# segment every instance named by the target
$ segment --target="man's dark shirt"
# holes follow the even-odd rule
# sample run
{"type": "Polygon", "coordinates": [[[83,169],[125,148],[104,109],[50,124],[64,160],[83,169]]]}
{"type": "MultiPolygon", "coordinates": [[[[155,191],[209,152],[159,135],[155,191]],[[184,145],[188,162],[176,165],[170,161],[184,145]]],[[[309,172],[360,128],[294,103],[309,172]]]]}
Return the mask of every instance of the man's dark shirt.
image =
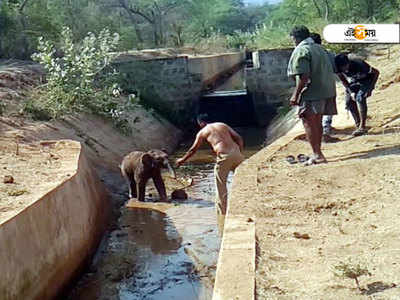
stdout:
{"type": "Polygon", "coordinates": [[[373,73],[371,72],[371,68],[369,64],[364,61],[360,59],[350,59],[349,62],[349,68],[347,72],[344,72],[345,75],[350,78],[352,82],[356,82],[361,84],[362,85],[370,85],[373,79],[373,73]]]}

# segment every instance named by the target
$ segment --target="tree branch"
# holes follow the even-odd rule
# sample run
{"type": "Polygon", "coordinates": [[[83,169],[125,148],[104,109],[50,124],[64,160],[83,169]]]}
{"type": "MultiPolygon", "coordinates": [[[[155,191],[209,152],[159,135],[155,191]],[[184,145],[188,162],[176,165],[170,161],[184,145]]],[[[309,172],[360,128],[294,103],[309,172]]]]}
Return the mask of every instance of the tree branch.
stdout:
{"type": "Polygon", "coordinates": [[[22,15],[23,10],[26,5],[28,1],[29,0],[24,0],[20,7],[19,8],[19,13],[21,13],[22,15]]]}
{"type": "Polygon", "coordinates": [[[130,12],[137,15],[141,16],[143,18],[151,24],[153,24],[155,20],[148,16],[137,8],[129,7],[127,5],[124,0],[119,0],[119,2],[122,8],[123,8],[129,12],[130,12]]]}
{"type": "Polygon", "coordinates": [[[322,18],[322,15],[321,10],[316,1],[317,0],[312,0],[314,4],[315,8],[316,7],[319,17],[322,18]]]}

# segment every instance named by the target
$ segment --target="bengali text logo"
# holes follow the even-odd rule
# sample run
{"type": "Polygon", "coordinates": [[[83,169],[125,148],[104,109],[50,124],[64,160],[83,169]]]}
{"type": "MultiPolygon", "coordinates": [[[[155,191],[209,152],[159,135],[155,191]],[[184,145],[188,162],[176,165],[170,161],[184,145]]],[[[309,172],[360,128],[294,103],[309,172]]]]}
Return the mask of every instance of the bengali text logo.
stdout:
{"type": "Polygon", "coordinates": [[[400,24],[330,24],[324,27],[323,36],[325,40],[329,43],[400,43],[400,24]]]}
{"type": "Polygon", "coordinates": [[[369,37],[373,38],[376,37],[376,30],[374,29],[367,29],[367,27],[363,25],[358,25],[354,27],[348,27],[346,31],[344,32],[344,36],[348,38],[354,37],[356,39],[361,41],[362,40],[367,39],[365,38],[369,37]]]}

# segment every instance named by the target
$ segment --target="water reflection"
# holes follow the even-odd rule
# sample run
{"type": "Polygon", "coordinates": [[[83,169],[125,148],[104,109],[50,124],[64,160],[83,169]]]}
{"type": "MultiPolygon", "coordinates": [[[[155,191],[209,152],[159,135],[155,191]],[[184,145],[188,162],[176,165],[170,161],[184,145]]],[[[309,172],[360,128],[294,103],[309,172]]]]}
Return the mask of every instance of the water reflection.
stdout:
{"type": "Polygon", "coordinates": [[[121,218],[121,226],[126,228],[126,231],[128,235],[128,240],[134,241],[139,246],[143,246],[150,249],[155,254],[169,254],[179,249],[182,239],[177,233],[176,231],[168,220],[168,216],[163,212],[155,210],[143,208],[129,208],[121,218]]]}
{"type": "Polygon", "coordinates": [[[183,300],[196,299],[202,299],[198,297],[204,293],[195,270],[194,262],[186,253],[184,247],[181,247],[182,239],[171,219],[163,212],[151,209],[137,208],[129,208],[121,219],[121,225],[126,228],[127,235],[127,240],[135,244],[137,249],[136,256],[140,262],[134,275],[121,282],[119,290],[119,299],[134,300],[158,300],[179,299],[183,300]]]}

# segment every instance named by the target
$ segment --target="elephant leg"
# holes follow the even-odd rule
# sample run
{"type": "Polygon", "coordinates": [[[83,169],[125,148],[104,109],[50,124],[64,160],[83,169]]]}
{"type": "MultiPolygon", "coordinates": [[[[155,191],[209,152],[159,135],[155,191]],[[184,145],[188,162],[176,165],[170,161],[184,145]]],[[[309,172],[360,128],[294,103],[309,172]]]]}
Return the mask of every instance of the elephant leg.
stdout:
{"type": "Polygon", "coordinates": [[[138,201],[144,202],[145,200],[145,192],[147,180],[148,179],[144,180],[137,181],[138,195],[138,201]]]}
{"type": "Polygon", "coordinates": [[[162,178],[161,173],[157,172],[152,178],[155,186],[158,192],[160,197],[160,201],[167,202],[168,200],[166,192],[165,185],[162,178]]]}
{"type": "Polygon", "coordinates": [[[132,198],[136,198],[137,196],[137,190],[136,181],[133,179],[131,179],[129,183],[129,197],[132,198]]]}
{"type": "Polygon", "coordinates": [[[128,196],[130,197],[128,198],[135,198],[137,197],[136,188],[136,184],[135,179],[131,176],[124,173],[123,172],[123,176],[128,186],[129,192],[128,196]]]}

